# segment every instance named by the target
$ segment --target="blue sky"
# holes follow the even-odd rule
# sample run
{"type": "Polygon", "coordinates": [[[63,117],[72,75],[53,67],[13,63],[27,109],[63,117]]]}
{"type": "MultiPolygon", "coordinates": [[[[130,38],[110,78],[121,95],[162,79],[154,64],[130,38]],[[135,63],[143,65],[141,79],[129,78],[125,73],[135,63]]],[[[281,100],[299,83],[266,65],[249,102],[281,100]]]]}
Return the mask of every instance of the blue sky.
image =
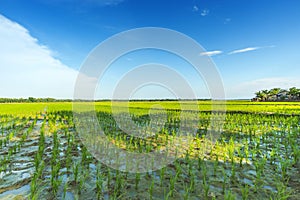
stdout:
{"type": "MultiPolygon", "coordinates": [[[[299,45],[300,41],[300,1],[296,0],[191,0],[91,0],[26,0],[2,0],[0,4],[1,25],[0,31],[2,42],[0,49],[2,56],[0,63],[2,85],[6,85],[3,81],[14,80],[13,84],[0,88],[1,97],[51,96],[59,98],[72,97],[72,88],[76,74],[85,58],[96,45],[113,35],[125,30],[142,27],[162,27],[172,29],[183,33],[194,39],[206,49],[207,53],[213,60],[218,68],[223,80],[227,98],[252,98],[255,91],[266,88],[300,86],[300,55],[299,45]],[[36,67],[32,67],[25,56],[28,49],[33,51],[32,55],[36,55],[35,62],[36,67]],[[63,71],[66,75],[57,75],[63,71]],[[17,70],[20,75],[15,75],[17,70]]],[[[160,52],[149,51],[144,53],[137,53],[125,58],[118,64],[129,68],[146,61],[165,62],[174,67],[189,80],[199,97],[209,97],[209,93],[203,89],[203,82],[194,83],[196,78],[184,63],[170,56],[160,52]]],[[[117,81],[109,78],[115,75],[121,76],[121,71],[115,62],[115,71],[111,70],[104,79],[108,89],[102,92],[104,97],[109,97],[111,88],[117,81]]],[[[146,91],[137,93],[141,97],[170,97],[162,92],[157,95],[153,89],[150,93],[146,91]]]]}

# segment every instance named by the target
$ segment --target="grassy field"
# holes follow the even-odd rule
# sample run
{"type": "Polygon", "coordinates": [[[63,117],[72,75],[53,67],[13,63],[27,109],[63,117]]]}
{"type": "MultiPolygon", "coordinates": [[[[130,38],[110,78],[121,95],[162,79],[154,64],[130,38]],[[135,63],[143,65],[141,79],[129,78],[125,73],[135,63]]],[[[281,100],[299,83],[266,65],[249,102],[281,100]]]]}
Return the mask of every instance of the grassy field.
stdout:
{"type": "MultiPolygon", "coordinates": [[[[109,142],[118,148],[131,152],[149,153],[156,151],[164,151],[170,154],[175,154],[177,159],[172,163],[160,169],[143,173],[130,173],[113,169],[98,161],[83,144],[77,131],[72,108],[72,103],[22,103],[0,104],[0,199],[296,199],[300,199],[300,102],[259,102],[239,101],[215,102],[205,101],[191,102],[161,101],[113,102],[114,109],[118,112],[112,113],[111,108],[111,101],[94,103],[98,121],[109,142]],[[222,132],[209,152],[204,151],[204,147],[211,142],[207,137],[215,116],[221,116],[224,121],[222,132]],[[135,137],[120,128],[116,122],[116,116],[124,123],[133,121],[142,133],[147,133],[147,137],[143,138],[135,137]],[[178,147],[176,142],[187,139],[179,133],[192,127],[197,131],[192,136],[188,145],[182,145],[178,147]],[[149,110],[157,119],[156,123],[162,125],[158,131],[152,131],[150,127],[153,120],[149,114],[149,110]],[[123,114],[129,106],[129,119],[123,114]],[[159,121],[165,115],[167,121],[159,121]],[[222,109],[225,104],[226,112],[222,109]],[[216,112],[219,108],[223,112],[216,112]]],[[[97,136],[93,136],[94,141],[102,140],[97,136]]]]}

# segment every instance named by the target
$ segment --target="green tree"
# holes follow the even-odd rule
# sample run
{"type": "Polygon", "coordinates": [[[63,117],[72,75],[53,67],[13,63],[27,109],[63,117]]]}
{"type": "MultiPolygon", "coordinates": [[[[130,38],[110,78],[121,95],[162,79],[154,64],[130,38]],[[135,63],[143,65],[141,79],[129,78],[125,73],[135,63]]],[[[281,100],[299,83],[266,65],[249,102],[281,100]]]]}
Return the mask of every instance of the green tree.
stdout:
{"type": "Polygon", "coordinates": [[[260,91],[262,92],[262,97],[263,101],[268,101],[270,96],[270,94],[269,90],[264,90],[260,91]]]}
{"type": "Polygon", "coordinates": [[[276,100],[278,100],[278,95],[281,90],[280,88],[274,88],[270,90],[269,93],[270,96],[276,96],[276,100]]]}
{"type": "Polygon", "coordinates": [[[28,97],[28,101],[31,102],[35,102],[37,100],[33,97],[28,97]]]}
{"type": "Polygon", "coordinates": [[[288,94],[290,95],[291,99],[295,100],[298,99],[299,99],[300,91],[300,89],[299,89],[295,87],[290,87],[292,88],[289,88],[288,94]]]}
{"type": "Polygon", "coordinates": [[[263,93],[260,91],[256,92],[255,94],[258,101],[262,101],[264,97],[263,93]]]}

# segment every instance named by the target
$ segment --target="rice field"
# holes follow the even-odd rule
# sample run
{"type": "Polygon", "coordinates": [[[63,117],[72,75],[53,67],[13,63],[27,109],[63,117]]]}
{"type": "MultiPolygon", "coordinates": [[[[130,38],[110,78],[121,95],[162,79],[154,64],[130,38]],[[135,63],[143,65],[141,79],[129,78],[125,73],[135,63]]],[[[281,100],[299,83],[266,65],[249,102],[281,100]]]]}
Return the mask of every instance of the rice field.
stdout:
{"type": "MultiPolygon", "coordinates": [[[[226,112],[212,112],[212,105],[210,101],[199,101],[196,108],[194,102],[184,101],[184,110],[177,101],[146,101],[118,102],[113,103],[118,107],[117,112],[112,113],[111,101],[95,103],[96,116],[99,124],[110,144],[127,151],[132,152],[149,153],[155,151],[165,151],[176,156],[176,160],[160,169],[141,173],[132,173],[125,170],[120,171],[109,167],[96,158],[84,144],[78,132],[72,109],[72,103],[22,103],[0,104],[0,199],[152,199],[228,199],[289,199],[296,200],[300,199],[300,102],[260,102],[238,101],[219,102],[226,105],[226,112]],[[224,120],[223,128],[220,135],[209,151],[205,151],[204,147],[211,142],[207,136],[210,129],[213,115],[223,116],[224,120]],[[126,125],[126,120],[131,121],[142,130],[147,130],[148,137],[135,137],[122,129],[116,121],[116,117],[122,120],[126,125]],[[176,141],[181,139],[177,132],[187,130],[192,127],[197,130],[187,145],[176,146],[176,141]],[[149,114],[150,110],[158,119],[162,112],[166,115],[166,119],[159,130],[148,129],[152,119],[149,114]],[[126,118],[123,112],[129,105],[130,119],[126,118]],[[158,108],[152,109],[154,104],[161,104],[158,108]]],[[[96,136],[92,140],[102,140],[96,136]]]]}

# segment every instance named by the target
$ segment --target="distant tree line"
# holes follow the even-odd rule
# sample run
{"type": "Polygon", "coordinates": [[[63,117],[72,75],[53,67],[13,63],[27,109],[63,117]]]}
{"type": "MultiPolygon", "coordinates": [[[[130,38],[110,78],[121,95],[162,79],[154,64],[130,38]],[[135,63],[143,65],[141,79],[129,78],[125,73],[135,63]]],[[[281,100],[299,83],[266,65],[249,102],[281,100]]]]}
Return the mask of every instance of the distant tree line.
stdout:
{"type": "MultiPolygon", "coordinates": [[[[78,99],[75,100],[71,99],[64,99],[46,98],[39,98],[30,97],[26,98],[0,98],[0,103],[25,103],[44,102],[73,102],[71,101],[80,102],[96,102],[115,101],[128,101],[127,99],[115,99],[117,100],[105,99],[88,100],[78,99]]],[[[128,100],[132,102],[139,101],[181,101],[193,101],[198,100],[205,101],[209,101],[212,99],[130,99],[132,100],[128,100]]]]}
{"type": "Polygon", "coordinates": [[[255,93],[256,97],[251,100],[254,101],[300,101],[300,89],[295,87],[292,87],[287,90],[288,89],[275,88],[268,90],[262,90],[255,93]]]}
{"type": "Polygon", "coordinates": [[[69,99],[62,99],[46,98],[39,98],[29,97],[27,98],[0,98],[0,103],[24,103],[28,102],[26,103],[41,102],[70,102],[73,100],[69,99]]]}

